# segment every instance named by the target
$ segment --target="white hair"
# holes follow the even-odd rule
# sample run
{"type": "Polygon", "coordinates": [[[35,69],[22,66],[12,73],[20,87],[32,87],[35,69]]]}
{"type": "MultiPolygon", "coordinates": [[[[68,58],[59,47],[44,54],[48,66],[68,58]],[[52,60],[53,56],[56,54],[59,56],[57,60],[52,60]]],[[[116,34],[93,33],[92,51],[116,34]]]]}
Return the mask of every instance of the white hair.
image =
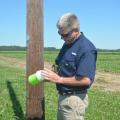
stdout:
{"type": "Polygon", "coordinates": [[[70,31],[74,29],[75,29],[79,30],[80,28],[80,24],[78,19],[76,15],[71,13],[67,13],[63,15],[59,18],[59,19],[57,23],[57,28],[60,29],[64,27],[67,28],[68,31],[70,31]]]}

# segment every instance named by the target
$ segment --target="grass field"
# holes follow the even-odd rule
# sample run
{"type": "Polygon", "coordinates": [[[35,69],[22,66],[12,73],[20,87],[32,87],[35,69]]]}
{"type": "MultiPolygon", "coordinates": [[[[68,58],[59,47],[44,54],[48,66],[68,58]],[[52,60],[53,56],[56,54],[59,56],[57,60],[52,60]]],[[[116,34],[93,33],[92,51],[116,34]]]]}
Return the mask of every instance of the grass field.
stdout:
{"type": "MultiPolygon", "coordinates": [[[[120,52],[98,52],[97,69],[100,71],[111,72],[120,73],[120,52]]],[[[59,52],[52,52],[46,51],[45,54],[45,60],[49,62],[52,62],[53,64],[55,57],[56,59],[56,57],[58,53],[59,52]]]]}
{"type": "MultiPolygon", "coordinates": [[[[0,120],[25,120],[25,98],[26,94],[25,81],[25,70],[23,67],[19,67],[16,63],[20,63],[16,61],[22,61],[22,62],[26,60],[26,53],[24,52],[18,52],[9,51],[5,52],[0,52],[0,104],[0,120]]],[[[101,89],[94,87],[93,88],[89,90],[89,95],[90,101],[89,108],[86,115],[85,120],[120,120],[120,115],[119,117],[120,109],[120,92],[116,91],[118,92],[103,91],[101,87],[101,89]]],[[[112,74],[115,73],[120,74],[120,54],[119,52],[113,53],[109,53],[100,52],[102,53],[98,53],[97,70],[100,71],[108,72],[112,74]]],[[[45,86],[45,112],[46,120],[56,120],[57,108],[57,97],[58,95],[54,84],[46,83],[45,86]]],[[[57,55],[57,52],[51,52],[45,51],[44,58],[45,56],[45,61],[52,63],[54,63],[54,60],[57,55]]]]}

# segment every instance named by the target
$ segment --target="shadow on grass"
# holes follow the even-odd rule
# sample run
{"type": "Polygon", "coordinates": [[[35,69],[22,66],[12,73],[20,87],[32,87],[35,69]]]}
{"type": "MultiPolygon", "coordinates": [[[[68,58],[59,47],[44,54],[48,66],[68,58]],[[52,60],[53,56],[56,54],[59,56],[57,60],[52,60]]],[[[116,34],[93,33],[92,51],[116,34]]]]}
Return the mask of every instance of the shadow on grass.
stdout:
{"type": "Polygon", "coordinates": [[[10,81],[6,81],[7,87],[10,97],[11,101],[12,101],[12,105],[14,112],[14,114],[16,118],[16,120],[25,120],[25,118],[22,108],[18,99],[16,95],[14,90],[10,81]]]}

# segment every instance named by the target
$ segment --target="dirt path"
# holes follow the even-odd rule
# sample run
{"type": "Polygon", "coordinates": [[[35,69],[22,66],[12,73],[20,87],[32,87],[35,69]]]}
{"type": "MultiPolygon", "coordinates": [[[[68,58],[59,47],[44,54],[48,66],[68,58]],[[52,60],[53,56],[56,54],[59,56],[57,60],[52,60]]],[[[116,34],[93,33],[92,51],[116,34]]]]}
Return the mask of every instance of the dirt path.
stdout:
{"type": "Polygon", "coordinates": [[[26,64],[24,60],[20,60],[16,58],[12,58],[8,57],[0,56],[0,64],[8,66],[16,67],[25,68],[26,67],[25,63],[26,64]]]}
{"type": "Polygon", "coordinates": [[[96,73],[95,82],[93,85],[93,87],[96,87],[102,89],[100,90],[109,91],[113,91],[120,92],[120,74],[105,72],[101,72],[97,71],[96,73]]]}
{"type": "MultiPolygon", "coordinates": [[[[93,85],[94,88],[97,88],[101,90],[107,91],[111,91],[120,92],[120,74],[105,72],[101,72],[97,71],[96,74],[95,81],[93,85]]],[[[16,67],[25,68],[26,68],[26,62],[24,60],[20,60],[15,58],[6,57],[2,56],[0,56],[0,64],[3,64],[16,67]]],[[[50,63],[46,62],[45,61],[44,67],[45,65],[45,68],[51,69],[51,65],[52,66],[50,63]]]]}

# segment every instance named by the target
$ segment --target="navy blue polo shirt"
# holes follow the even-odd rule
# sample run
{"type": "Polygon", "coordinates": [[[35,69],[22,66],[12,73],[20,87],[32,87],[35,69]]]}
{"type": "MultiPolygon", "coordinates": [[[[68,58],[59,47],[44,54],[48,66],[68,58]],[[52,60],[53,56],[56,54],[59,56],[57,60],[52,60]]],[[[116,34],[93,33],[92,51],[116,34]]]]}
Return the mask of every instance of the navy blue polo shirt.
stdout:
{"type": "MultiPolygon", "coordinates": [[[[72,43],[68,45],[64,43],[55,61],[55,62],[58,66],[58,74],[63,77],[73,77],[71,76],[80,77],[89,77],[92,82],[90,83],[94,83],[93,82],[95,75],[96,65],[97,55],[97,51],[94,45],[86,38],[82,32],[81,31],[81,35],[72,43]]],[[[57,90],[61,92],[64,92],[82,90],[88,89],[91,85],[90,86],[80,85],[76,86],[60,84],[56,84],[57,90]]]]}

